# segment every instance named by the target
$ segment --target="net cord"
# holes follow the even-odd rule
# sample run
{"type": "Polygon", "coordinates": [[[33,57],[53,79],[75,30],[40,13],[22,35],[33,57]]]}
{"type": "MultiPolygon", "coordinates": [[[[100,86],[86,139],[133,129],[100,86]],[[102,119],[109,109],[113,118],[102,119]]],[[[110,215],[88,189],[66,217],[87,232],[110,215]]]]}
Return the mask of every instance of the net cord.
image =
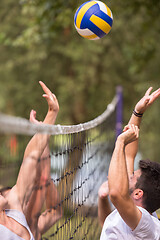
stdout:
{"type": "Polygon", "coordinates": [[[95,127],[101,124],[104,120],[110,116],[115,109],[118,101],[117,97],[115,96],[110,104],[109,104],[104,112],[96,118],[92,120],[85,123],[81,123],[77,125],[54,125],[42,124],[44,125],[38,124],[30,123],[30,121],[26,119],[19,117],[10,116],[2,113],[0,113],[0,132],[5,133],[20,134],[33,135],[38,132],[39,133],[55,135],[61,135],[75,133],[81,132],[95,127]]]}

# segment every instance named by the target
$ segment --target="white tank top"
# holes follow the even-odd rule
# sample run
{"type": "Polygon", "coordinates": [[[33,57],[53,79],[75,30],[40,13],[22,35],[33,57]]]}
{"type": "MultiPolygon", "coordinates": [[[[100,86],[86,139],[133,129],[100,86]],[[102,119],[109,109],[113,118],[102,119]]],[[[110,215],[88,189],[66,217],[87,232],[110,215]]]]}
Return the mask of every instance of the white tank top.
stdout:
{"type": "MultiPolygon", "coordinates": [[[[5,210],[6,215],[9,217],[10,217],[15,220],[27,229],[30,235],[30,240],[35,240],[30,230],[25,217],[23,213],[17,210],[11,209],[7,210],[5,210]]],[[[0,239],[7,240],[25,240],[23,239],[19,236],[10,230],[6,227],[0,224],[0,239]]]]}

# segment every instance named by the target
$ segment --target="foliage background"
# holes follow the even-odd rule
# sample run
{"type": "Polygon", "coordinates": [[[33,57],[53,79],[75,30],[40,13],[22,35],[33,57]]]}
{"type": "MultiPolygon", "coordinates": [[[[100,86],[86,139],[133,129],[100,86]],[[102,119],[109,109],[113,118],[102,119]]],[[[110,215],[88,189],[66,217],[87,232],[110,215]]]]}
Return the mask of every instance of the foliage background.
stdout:
{"type": "MultiPolygon", "coordinates": [[[[159,12],[160,8],[160,4],[159,0],[136,0],[132,1],[124,0],[104,1],[112,10],[114,21],[113,26],[109,35],[98,41],[91,41],[81,38],[76,31],[74,27],[73,20],[76,9],[83,1],[65,0],[23,0],[19,1],[9,0],[1,0],[0,17],[0,81],[1,85],[0,90],[0,111],[12,115],[28,118],[31,109],[35,109],[40,120],[45,116],[47,106],[45,101],[41,96],[43,92],[38,83],[39,80],[44,81],[49,88],[55,93],[59,100],[60,106],[60,112],[57,121],[60,124],[75,124],[93,119],[103,112],[112,99],[115,94],[115,89],[117,85],[122,85],[124,93],[124,124],[126,124],[130,116],[135,103],[144,93],[148,87],[153,86],[155,90],[160,84],[159,76],[160,69],[159,64],[160,48],[159,44],[160,40],[160,17],[159,12]]],[[[160,107],[160,102],[158,101],[145,113],[141,133],[140,149],[144,158],[149,158],[155,161],[159,161],[160,150],[159,145],[159,139],[160,127],[159,123],[160,107]]]]}

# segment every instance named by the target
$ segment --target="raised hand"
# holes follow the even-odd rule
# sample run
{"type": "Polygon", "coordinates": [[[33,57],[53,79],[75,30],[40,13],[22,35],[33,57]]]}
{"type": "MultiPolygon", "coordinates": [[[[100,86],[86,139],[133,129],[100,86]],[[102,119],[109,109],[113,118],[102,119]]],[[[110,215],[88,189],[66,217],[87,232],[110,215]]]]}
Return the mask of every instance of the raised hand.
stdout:
{"type": "Polygon", "coordinates": [[[119,135],[118,139],[124,142],[125,146],[126,145],[137,140],[139,136],[139,128],[133,124],[129,124],[126,126],[125,127],[122,134],[119,135]]]}
{"type": "Polygon", "coordinates": [[[160,96],[160,88],[155,91],[151,94],[152,88],[151,86],[146,92],[142,99],[140,99],[140,101],[136,104],[135,109],[136,112],[139,113],[144,113],[149,106],[160,96]]]}
{"type": "Polygon", "coordinates": [[[40,84],[45,93],[44,95],[43,93],[43,97],[47,100],[49,109],[50,111],[54,111],[54,112],[58,113],[59,109],[59,106],[58,101],[56,97],[49,89],[42,81],[39,81],[40,84]]]}

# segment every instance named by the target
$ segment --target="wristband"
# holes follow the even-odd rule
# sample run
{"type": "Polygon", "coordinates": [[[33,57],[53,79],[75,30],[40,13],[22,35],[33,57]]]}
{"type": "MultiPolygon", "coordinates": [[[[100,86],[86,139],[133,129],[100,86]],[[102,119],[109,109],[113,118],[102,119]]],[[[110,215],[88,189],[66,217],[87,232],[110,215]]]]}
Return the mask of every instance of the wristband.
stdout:
{"type": "Polygon", "coordinates": [[[142,117],[143,115],[143,113],[138,113],[134,110],[133,109],[133,114],[137,117],[142,117]]]}

